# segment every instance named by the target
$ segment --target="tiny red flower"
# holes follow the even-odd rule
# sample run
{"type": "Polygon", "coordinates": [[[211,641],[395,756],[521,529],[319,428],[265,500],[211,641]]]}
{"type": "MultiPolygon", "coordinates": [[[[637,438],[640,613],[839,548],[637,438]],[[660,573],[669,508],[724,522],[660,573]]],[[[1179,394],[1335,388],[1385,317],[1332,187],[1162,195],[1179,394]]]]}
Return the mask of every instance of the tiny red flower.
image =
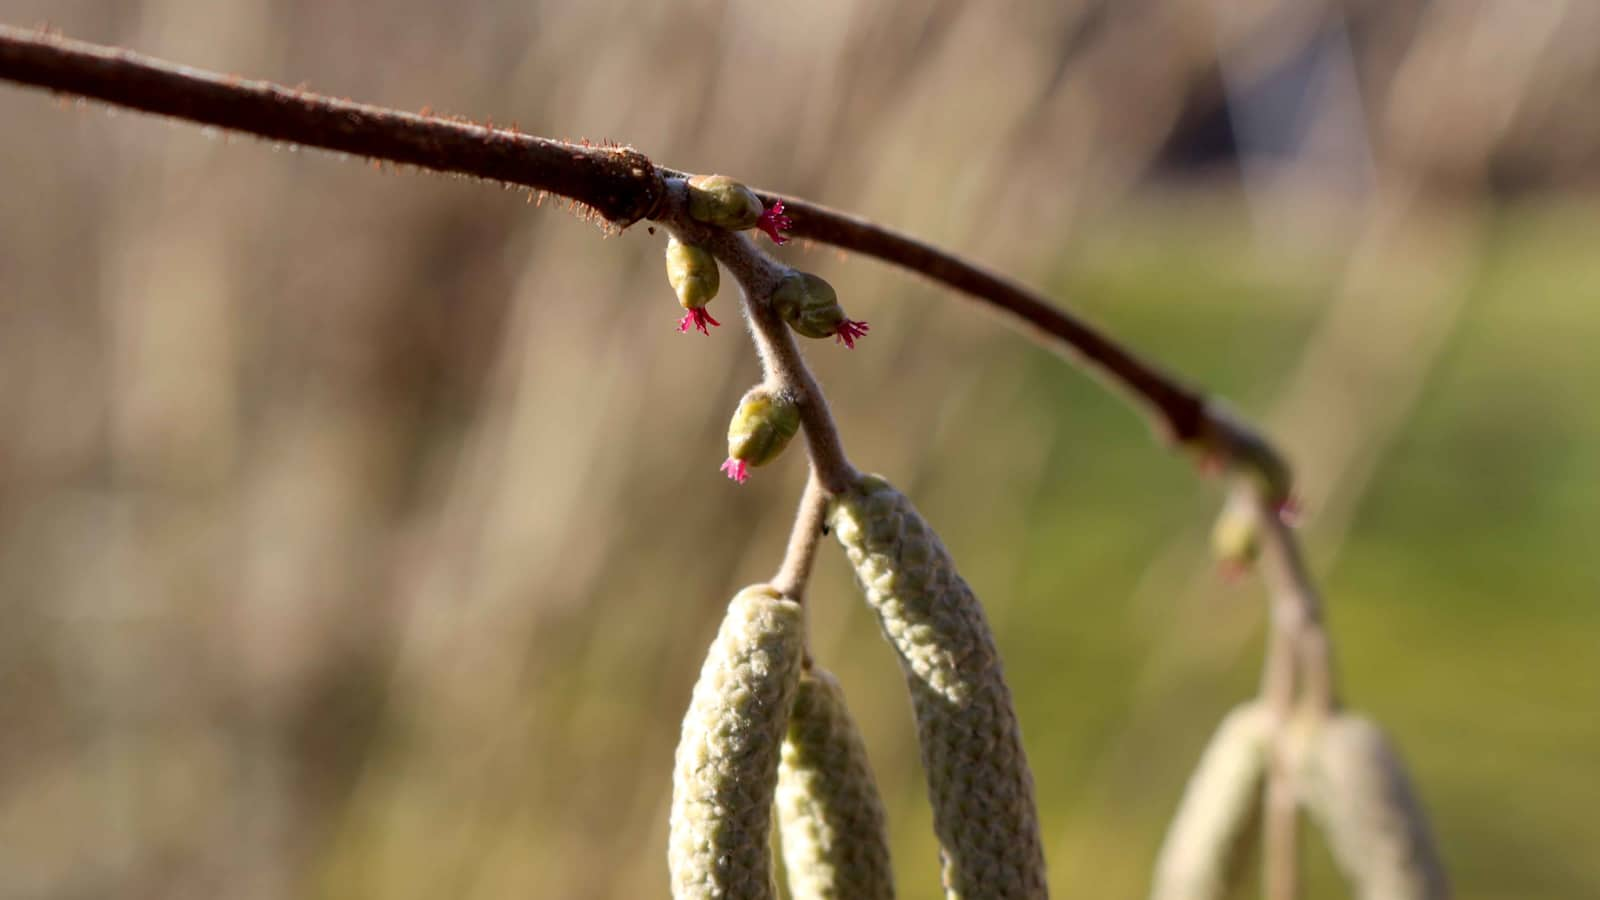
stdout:
{"type": "Polygon", "coordinates": [[[1302,505],[1297,497],[1291,495],[1285,498],[1277,504],[1276,511],[1280,520],[1286,525],[1294,527],[1299,524],[1303,516],[1303,510],[1302,505]]]}
{"type": "Polygon", "coordinates": [[[755,226],[768,235],[775,244],[781,245],[789,241],[780,232],[788,230],[792,227],[792,219],[783,214],[784,206],[783,201],[775,201],[773,205],[762,212],[755,226]]]}
{"type": "Polygon", "coordinates": [[[867,322],[845,319],[839,326],[835,333],[836,341],[844,343],[849,349],[853,349],[856,341],[865,335],[870,327],[867,322]]]}
{"type": "Polygon", "coordinates": [[[730,457],[722,464],[721,469],[731,479],[742,485],[749,477],[748,464],[743,460],[738,460],[730,457]]]}
{"type": "Polygon", "coordinates": [[[1226,560],[1218,563],[1218,574],[1225,583],[1231,585],[1237,585],[1247,576],[1250,570],[1250,563],[1239,560],[1226,560]]]}
{"type": "Polygon", "coordinates": [[[700,332],[709,336],[708,322],[712,326],[720,326],[719,322],[713,318],[703,307],[698,307],[688,311],[679,321],[677,330],[681,333],[688,333],[691,328],[697,328],[700,332]]]}

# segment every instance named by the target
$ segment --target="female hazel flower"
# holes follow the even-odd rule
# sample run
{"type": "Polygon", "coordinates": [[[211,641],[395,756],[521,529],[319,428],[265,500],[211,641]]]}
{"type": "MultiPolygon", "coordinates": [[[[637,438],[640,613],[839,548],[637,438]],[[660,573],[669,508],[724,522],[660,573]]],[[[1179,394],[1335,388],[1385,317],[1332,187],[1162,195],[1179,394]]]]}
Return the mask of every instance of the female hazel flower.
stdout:
{"type": "Polygon", "coordinates": [[[730,478],[742,484],[748,479],[749,468],[765,465],[778,457],[798,430],[800,423],[798,406],[793,399],[763,386],[757,386],[746,393],[730,422],[728,432],[729,457],[720,468],[730,478]]]}
{"type": "Polygon", "coordinates": [[[698,221],[735,231],[756,227],[765,233],[778,245],[786,243],[790,240],[781,233],[793,227],[791,218],[785,215],[783,201],[777,201],[769,208],[764,208],[756,194],[740,182],[723,175],[697,175],[688,180],[688,210],[691,217],[698,221]]]}
{"type": "Polygon", "coordinates": [[[784,205],[782,201],[775,201],[771,207],[762,211],[755,226],[765,233],[776,244],[781,245],[787,243],[789,239],[780,233],[789,230],[793,224],[792,219],[784,214],[784,205]]]}
{"type": "Polygon", "coordinates": [[[714,326],[720,325],[704,308],[715,296],[719,288],[720,276],[716,261],[707,250],[681,242],[675,236],[668,239],[666,251],[666,265],[668,278],[682,306],[687,311],[678,324],[679,333],[687,333],[692,327],[709,336],[708,324],[714,326]]]}
{"type": "Polygon", "coordinates": [[[835,337],[837,341],[853,349],[856,341],[869,331],[868,323],[847,318],[834,290],[826,281],[813,274],[795,271],[784,277],[773,292],[772,303],[775,309],[796,333],[809,338],[835,337]]]}
{"type": "Polygon", "coordinates": [[[755,227],[765,214],[761,203],[753,191],[730,177],[722,175],[700,175],[688,179],[688,207],[690,216],[698,221],[729,230],[742,230],[755,227]]]}

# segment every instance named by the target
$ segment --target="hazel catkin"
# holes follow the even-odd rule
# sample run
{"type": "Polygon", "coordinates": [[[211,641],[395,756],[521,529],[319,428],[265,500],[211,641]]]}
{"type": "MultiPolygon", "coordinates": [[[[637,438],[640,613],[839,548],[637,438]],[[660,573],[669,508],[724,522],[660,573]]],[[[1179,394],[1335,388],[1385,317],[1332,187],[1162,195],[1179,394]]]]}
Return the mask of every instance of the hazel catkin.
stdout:
{"type": "Polygon", "coordinates": [[[978,600],[960,576],[943,544],[906,498],[881,478],[868,476],[834,498],[829,520],[853,565],[868,602],[876,612],[885,635],[897,651],[910,690],[937,835],[942,848],[946,898],[1046,898],[1045,870],[1031,777],[1019,727],[994,640],[978,600]]]}
{"type": "Polygon", "coordinates": [[[1261,703],[1248,703],[1231,711],[1212,737],[1186,787],[1178,809],[1170,825],[1157,860],[1150,900],[1223,900],[1239,884],[1252,842],[1257,839],[1262,797],[1271,750],[1272,722],[1270,711],[1261,703]]]}
{"type": "Polygon", "coordinates": [[[843,691],[831,674],[814,667],[802,675],[782,752],[777,793],[778,822],[789,892],[793,900],[891,900],[894,896],[884,809],[866,755],[866,748],[847,710],[843,691]]]}
{"type": "Polygon", "coordinates": [[[1321,725],[1314,734],[1300,775],[1302,797],[1314,821],[1323,830],[1336,861],[1359,900],[1444,900],[1449,897],[1449,886],[1423,811],[1399,756],[1381,729],[1373,722],[1357,715],[1339,714],[1321,725]]]}
{"type": "Polygon", "coordinates": [[[765,900],[775,896],[771,860],[772,807],[780,753],[796,691],[803,652],[803,619],[801,607],[765,584],[745,588],[734,597],[704,663],[685,718],[676,756],[668,851],[672,896],[678,900],[765,900]]]}

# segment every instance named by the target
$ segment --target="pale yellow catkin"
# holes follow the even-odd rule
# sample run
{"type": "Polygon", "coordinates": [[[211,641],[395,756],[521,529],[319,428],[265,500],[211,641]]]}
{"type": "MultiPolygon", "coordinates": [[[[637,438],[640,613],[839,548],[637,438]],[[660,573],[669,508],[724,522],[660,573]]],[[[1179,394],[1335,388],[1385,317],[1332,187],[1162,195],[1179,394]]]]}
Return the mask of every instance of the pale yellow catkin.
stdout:
{"type": "Polygon", "coordinates": [[[1360,716],[1341,714],[1322,724],[1313,737],[1300,776],[1302,797],[1309,811],[1325,835],[1336,860],[1359,900],[1444,900],[1450,896],[1449,885],[1422,808],[1395,748],[1376,724],[1360,716]]]}
{"type": "Polygon", "coordinates": [[[675,765],[668,852],[672,896],[678,900],[764,900],[776,896],[771,857],[772,807],[780,754],[799,679],[803,647],[803,617],[801,607],[764,584],[746,588],[733,599],[705,661],[685,717],[675,765]]]}
{"type": "Polygon", "coordinates": [[[1046,898],[1045,868],[1031,777],[1014,708],[994,640],[979,601],[958,574],[948,551],[907,499],[884,480],[868,476],[834,498],[829,519],[888,638],[897,651],[910,689],[937,835],[942,848],[945,896],[965,900],[988,898],[1046,898]]]}
{"type": "Polygon", "coordinates": [[[891,900],[894,896],[885,814],[861,737],[848,713],[842,688],[830,673],[814,667],[803,674],[783,746],[776,800],[786,879],[792,900],[891,900]]]}
{"type": "Polygon", "coordinates": [[[1178,809],[1170,825],[1157,860],[1150,900],[1222,900],[1238,887],[1251,846],[1258,837],[1262,795],[1271,750],[1272,720],[1269,710],[1260,703],[1248,703],[1230,712],[1213,735],[1188,783],[1178,809]]]}

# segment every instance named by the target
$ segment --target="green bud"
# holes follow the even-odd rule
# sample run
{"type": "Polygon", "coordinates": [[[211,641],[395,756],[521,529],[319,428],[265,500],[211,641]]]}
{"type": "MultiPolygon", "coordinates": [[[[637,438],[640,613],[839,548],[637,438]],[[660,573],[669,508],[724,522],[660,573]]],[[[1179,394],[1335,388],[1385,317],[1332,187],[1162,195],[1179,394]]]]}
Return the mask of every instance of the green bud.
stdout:
{"type": "Polygon", "coordinates": [[[761,466],[777,458],[798,430],[800,422],[798,405],[792,400],[759,385],[745,394],[729,425],[728,435],[729,457],[752,466],[761,466]]]}
{"type": "Polygon", "coordinates": [[[1249,492],[1236,490],[1229,497],[1213,528],[1211,536],[1212,553],[1219,563],[1235,571],[1246,569],[1254,563],[1260,552],[1260,524],[1254,500],[1249,492]]]}
{"type": "Polygon", "coordinates": [[[688,198],[690,215],[696,220],[730,230],[741,230],[754,227],[763,212],[762,204],[753,191],[728,176],[718,175],[701,175],[688,179],[688,198]]]}
{"type": "Polygon", "coordinates": [[[812,274],[798,271],[783,277],[772,296],[773,306],[796,333],[809,338],[823,338],[834,336],[847,318],[834,290],[825,280],[812,274]]]}
{"type": "Polygon", "coordinates": [[[696,309],[704,306],[716,296],[720,283],[720,273],[714,257],[706,250],[681,242],[675,237],[670,237],[667,244],[666,255],[667,277],[684,309],[696,309]]]}

